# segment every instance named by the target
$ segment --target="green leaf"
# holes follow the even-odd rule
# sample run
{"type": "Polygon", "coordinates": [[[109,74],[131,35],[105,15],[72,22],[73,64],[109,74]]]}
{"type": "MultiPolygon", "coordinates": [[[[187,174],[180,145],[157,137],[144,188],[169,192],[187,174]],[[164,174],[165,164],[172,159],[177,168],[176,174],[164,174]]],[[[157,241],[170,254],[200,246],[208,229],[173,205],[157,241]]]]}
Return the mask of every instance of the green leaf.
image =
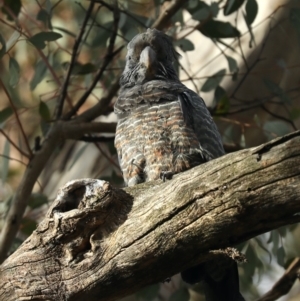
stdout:
{"type": "Polygon", "coordinates": [[[138,299],[147,300],[151,301],[155,299],[158,295],[159,289],[159,284],[155,284],[146,287],[136,293],[137,300],[138,299]]]}
{"type": "Polygon", "coordinates": [[[36,19],[42,22],[43,22],[44,26],[49,29],[52,29],[51,20],[51,16],[48,12],[47,10],[43,9],[41,9],[38,13],[36,19]]]}
{"type": "Polygon", "coordinates": [[[227,93],[226,92],[221,86],[217,86],[217,87],[214,94],[214,101],[217,105],[217,112],[220,113],[219,110],[218,105],[227,98],[228,99],[227,93]]]}
{"type": "Polygon", "coordinates": [[[280,266],[285,267],[284,262],[285,264],[285,260],[286,254],[284,249],[282,245],[281,247],[278,248],[277,253],[277,262],[280,266]]]}
{"type": "Polygon", "coordinates": [[[190,295],[188,289],[185,287],[183,287],[179,289],[174,292],[169,299],[169,301],[189,301],[190,297],[190,295]]]}
{"type": "Polygon", "coordinates": [[[53,27],[53,28],[69,35],[72,37],[76,38],[76,34],[64,28],[56,26],[53,27]]]}
{"type": "Polygon", "coordinates": [[[227,16],[234,12],[238,10],[244,2],[246,0],[227,0],[227,1],[224,8],[224,15],[227,16]]]}
{"type": "Polygon", "coordinates": [[[263,81],[265,85],[274,95],[278,96],[283,103],[291,104],[292,102],[290,98],[281,87],[271,80],[267,78],[264,78],[263,81]]]}
{"type": "Polygon", "coordinates": [[[212,14],[212,17],[217,17],[217,16],[219,12],[219,6],[218,2],[212,2],[211,7],[210,5],[210,10],[212,14]]]}
{"type": "Polygon", "coordinates": [[[201,21],[206,20],[210,17],[211,13],[209,7],[205,7],[203,8],[198,10],[194,13],[193,13],[192,17],[194,20],[201,21]]]}
{"type": "Polygon", "coordinates": [[[246,23],[250,26],[254,21],[257,15],[258,11],[258,5],[256,1],[257,0],[247,0],[246,7],[246,12],[245,17],[246,23]]]}
{"type": "Polygon", "coordinates": [[[194,45],[190,40],[186,39],[179,39],[181,40],[177,40],[174,44],[174,45],[179,47],[182,51],[186,52],[187,51],[191,51],[195,49],[194,45]]]}
{"type": "Polygon", "coordinates": [[[33,90],[34,90],[39,83],[43,80],[46,74],[47,68],[47,66],[43,60],[39,60],[41,61],[38,61],[35,67],[35,73],[30,83],[30,89],[33,90]]]}
{"type": "Polygon", "coordinates": [[[200,32],[204,35],[210,38],[232,38],[240,36],[240,31],[239,33],[238,29],[233,26],[228,22],[217,21],[213,20],[208,20],[207,22],[203,23],[203,24],[199,29],[200,32]]]}
{"type": "Polygon", "coordinates": [[[219,71],[206,80],[201,89],[202,92],[208,92],[215,89],[220,83],[222,80],[226,72],[226,69],[223,69],[219,71]]]}
{"type": "Polygon", "coordinates": [[[72,70],[72,74],[79,75],[84,75],[92,73],[97,71],[99,69],[94,64],[90,63],[82,64],[77,62],[72,70]]]}
{"type": "Polygon", "coordinates": [[[198,21],[201,21],[206,20],[210,18],[213,18],[217,16],[219,11],[219,4],[216,2],[212,2],[210,6],[205,3],[204,3],[198,2],[201,5],[197,8],[199,9],[191,9],[192,18],[198,21]]]}
{"type": "Polygon", "coordinates": [[[12,57],[10,57],[9,64],[9,82],[10,86],[15,87],[19,80],[20,70],[20,68],[18,62],[12,57]]]}
{"type": "Polygon", "coordinates": [[[266,121],[263,127],[263,128],[268,139],[271,140],[275,138],[275,137],[279,137],[287,134],[291,132],[291,128],[286,122],[279,120],[275,120],[271,121],[266,121]]]}
{"type": "Polygon", "coordinates": [[[6,43],[6,52],[8,52],[16,43],[21,36],[21,33],[19,31],[15,30],[6,43]]]}
{"type": "Polygon", "coordinates": [[[188,11],[197,10],[198,7],[201,2],[197,0],[189,0],[191,1],[187,1],[187,3],[186,3],[188,11]]]}
{"type": "Polygon", "coordinates": [[[226,56],[226,57],[229,67],[230,72],[233,72],[231,73],[238,71],[238,66],[237,61],[233,58],[229,56],[226,56]]]}
{"type": "Polygon", "coordinates": [[[49,121],[51,118],[50,110],[49,109],[46,103],[42,101],[40,101],[39,109],[39,113],[43,120],[45,121],[49,121]]]}
{"type": "Polygon", "coordinates": [[[29,199],[28,205],[31,209],[35,209],[40,207],[45,204],[48,204],[48,198],[44,195],[40,193],[32,193],[29,199]]]}
{"type": "Polygon", "coordinates": [[[0,43],[2,47],[1,46],[0,55],[0,59],[3,57],[6,52],[6,42],[2,35],[0,33],[0,43]]]}
{"type": "Polygon", "coordinates": [[[256,266],[255,265],[257,257],[256,253],[255,252],[253,247],[249,241],[245,255],[247,259],[248,262],[250,263],[252,263],[247,265],[247,268],[244,269],[246,276],[248,279],[252,279],[252,278],[254,275],[255,270],[256,266]]]}
{"type": "Polygon", "coordinates": [[[29,218],[25,217],[24,219],[23,217],[21,224],[20,229],[22,233],[28,235],[28,236],[32,234],[32,233],[36,228],[36,222],[33,220],[29,218]]]}
{"type": "Polygon", "coordinates": [[[7,14],[7,18],[12,21],[14,20],[14,17],[18,17],[19,13],[21,9],[21,0],[4,0],[3,7],[2,6],[2,11],[6,16],[7,14]],[[12,12],[13,16],[11,14],[12,12]]]}
{"type": "Polygon", "coordinates": [[[10,152],[10,144],[8,140],[6,140],[4,145],[3,156],[1,161],[2,163],[1,174],[2,182],[5,183],[7,178],[9,166],[9,157],[8,159],[10,152]]]}
{"type": "Polygon", "coordinates": [[[28,39],[28,41],[32,43],[36,48],[41,49],[45,48],[46,44],[45,42],[54,41],[62,37],[62,35],[56,32],[42,32],[35,34],[35,35],[28,39]]]}
{"type": "Polygon", "coordinates": [[[0,124],[6,121],[6,119],[8,119],[13,113],[13,111],[11,107],[8,107],[6,108],[1,111],[0,112],[0,124]]]}
{"type": "Polygon", "coordinates": [[[262,242],[259,237],[255,237],[254,239],[257,243],[259,247],[267,253],[269,257],[269,263],[271,263],[272,259],[272,255],[270,251],[266,248],[262,242]]]}

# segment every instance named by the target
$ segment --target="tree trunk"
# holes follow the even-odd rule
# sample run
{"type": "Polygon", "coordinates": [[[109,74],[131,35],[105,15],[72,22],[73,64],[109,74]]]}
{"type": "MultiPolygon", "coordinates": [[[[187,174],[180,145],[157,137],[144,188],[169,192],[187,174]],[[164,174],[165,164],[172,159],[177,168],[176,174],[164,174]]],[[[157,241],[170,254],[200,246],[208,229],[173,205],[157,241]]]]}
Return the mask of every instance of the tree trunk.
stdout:
{"type": "Polygon", "coordinates": [[[175,176],[172,180],[151,182],[124,189],[115,188],[105,181],[90,179],[76,180],[68,183],[61,189],[43,221],[39,225],[37,229],[0,267],[0,300],[56,300],[112,300],[130,294],[148,284],[161,281],[174,274],[196,264],[220,255],[219,249],[237,244],[257,235],[284,225],[300,221],[300,131],[255,148],[241,151],[227,155],[175,176]]]}

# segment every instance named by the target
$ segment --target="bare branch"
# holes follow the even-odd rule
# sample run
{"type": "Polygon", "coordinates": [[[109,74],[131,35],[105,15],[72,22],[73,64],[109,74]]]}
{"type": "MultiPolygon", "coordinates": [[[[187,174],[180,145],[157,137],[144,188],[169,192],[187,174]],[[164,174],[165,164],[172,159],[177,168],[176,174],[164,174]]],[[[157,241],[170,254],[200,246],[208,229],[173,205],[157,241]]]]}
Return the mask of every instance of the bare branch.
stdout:
{"type": "Polygon", "coordinates": [[[227,155],[177,175],[172,180],[165,182],[159,181],[140,184],[123,190],[112,187],[108,182],[90,179],[77,180],[70,182],[61,189],[46,216],[37,229],[22,245],[19,249],[4,262],[0,269],[0,299],[8,301],[19,299],[68,301],[93,300],[114,300],[133,292],[148,284],[161,281],[174,274],[198,263],[225,255],[219,249],[242,242],[261,233],[292,223],[299,222],[300,200],[300,130],[258,147],[227,155]]]}
{"type": "Polygon", "coordinates": [[[114,3],[114,23],[112,34],[109,41],[109,45],[105,56],[102,62],[102,64],[93,81],[93,82],[89,88],[79,100],[76,104],[64,117],[65,120],[70,118],[75,114],[76,114],[79,109],[84,103],[98,82],[101,78],[107,67],[112,60],[115,56],[117,54],[123,49],[124,45],[123,45],[116,50],[114,52],[114,47],[118,29],[119,17],[118,2],[115,0],[114,3]]]}
{"type": "MultiPolygon", "coordinates": [[[[19,128],[25,144],[28,152],[28,154],[26,154],[26,157],[30,157],[32,156],[32,152],[30,148],[28,140],[24,131],[24,129],[21,122],[16,108],[14,104],[6,87],[1,79],[0,80],[0,84],[6,95],[7,96],[17,122],[19,128]]],[[[2,132],[3,134],[3,131],[2,132]]]]}
{"type": "Polygon", "coordinates": [[[182,6],[186,4],[186,1],[182,0],[172,0],[165,10],[163,11],[157,19],[152,26],[152,28],[157,28],[155,29],[161,30],[167,27],[168,23],[172,17],[182,6]]]}
{"type": "Polygon", "coordinates": [[[88,21],[93,10],[95,4],[94,1],[91,1],[88,9],[85,15],[85,17],[79,33],[75,41],[75,42],[72,53],[71,60],[64,82],[61,89],[60,96],[57,102],[57,106],[55,111],[55,120],[59,119],[61,116],[63,108],[65,98],[66,98],[68,86],[69,86],[69,82],[73,68],[75,64],[78,53],[79,46],[82,40],[85,30],[88,21]]]}
{"type": "Polygon", "coordinates": [[[53,124],[39,150],[34,153],[26,169],[22,179],[14,196],[0,236],[0,262],[4,261],[16,234],[18,232],[21,221],[34,185],[57,146],[67,139],[78,139],[85,134],[93,132],[99,132],[102,130],[107,133],[111,133],[115,131],[115,123],[84,123],[72,120],[73,121],[59,121],[53,124]]]}
{"type": "Polygon", "coordinates": [[[281,278],[275,283],[271,290],[262,296],[261,298],[257,299],[257,301],[274,301],[287,294],[290,290],[294,284],[297,279],[300,279],[300,258],[295,258],[281,278]]]}

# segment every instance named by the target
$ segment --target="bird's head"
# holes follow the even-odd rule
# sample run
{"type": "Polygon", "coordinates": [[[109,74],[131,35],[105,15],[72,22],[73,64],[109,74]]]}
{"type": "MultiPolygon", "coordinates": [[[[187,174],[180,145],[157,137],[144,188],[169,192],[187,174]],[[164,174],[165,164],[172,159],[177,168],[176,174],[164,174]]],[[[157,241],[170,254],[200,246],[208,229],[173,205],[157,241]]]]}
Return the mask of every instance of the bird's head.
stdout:
{"type": "Polygon", "coordinates": [[[161,79],[178,80],[178,77],[172,63],[177,59],[179,55],[175,50],[170,37],[162,32],[155,29],[149,29],[144,33],[136,35],[129,43],[127,47],[126,65],[123,73],[121,77],[120,84],[123,86],[127,84],[140,83],[155,79],[161,79]]]}

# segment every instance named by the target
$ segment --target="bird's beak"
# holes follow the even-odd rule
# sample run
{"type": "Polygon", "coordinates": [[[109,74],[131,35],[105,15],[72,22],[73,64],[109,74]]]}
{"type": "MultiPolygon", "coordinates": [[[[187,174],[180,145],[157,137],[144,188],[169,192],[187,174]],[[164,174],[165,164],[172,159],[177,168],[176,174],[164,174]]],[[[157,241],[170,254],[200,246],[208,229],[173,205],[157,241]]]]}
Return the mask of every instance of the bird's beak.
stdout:
{"type": "Polygon", "coordinates": [[[146,46],[143,50],[140,55],[140,62],[148,69],[152,69],[154,64],[155,64],[156,60],[156,53],[150,46],[146,46]]]}

